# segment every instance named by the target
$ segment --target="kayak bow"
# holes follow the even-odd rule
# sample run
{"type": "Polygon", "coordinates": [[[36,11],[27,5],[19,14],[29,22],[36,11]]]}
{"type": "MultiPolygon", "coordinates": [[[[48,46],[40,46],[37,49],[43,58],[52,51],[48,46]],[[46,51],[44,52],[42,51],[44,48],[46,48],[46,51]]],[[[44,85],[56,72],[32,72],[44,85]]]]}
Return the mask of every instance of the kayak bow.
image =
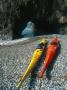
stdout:
{"type": "Polygon", "coordinates": [[[31,72],[34,68],[40,58],[41,57],[45,47],[47,43],[47,41],[48,40],[44,39],[39,43],[41,44],[38,44],[37,48],[35,49],[37,50],[35,50],[30,63],[25,73],[23,74],[25,75],[22,75],[19,81],[19,82],[16,83],[16,87],[19,88],[20,88],[23,82],[29,74],[30,72],[31,74],[31,72]]]}
{"type": "Polygon", "coordinates": [[[44,73],[48,67],[49,66],[56,55],[57,54],[57,50],[59,46],[59,39],[57,37],[55,38],[51,41],[50,46],[49,44],[46,52],[46,56],[45,59],[44,64],[40,72],[39,73],[39,77],[42,78],[44,73]]]}

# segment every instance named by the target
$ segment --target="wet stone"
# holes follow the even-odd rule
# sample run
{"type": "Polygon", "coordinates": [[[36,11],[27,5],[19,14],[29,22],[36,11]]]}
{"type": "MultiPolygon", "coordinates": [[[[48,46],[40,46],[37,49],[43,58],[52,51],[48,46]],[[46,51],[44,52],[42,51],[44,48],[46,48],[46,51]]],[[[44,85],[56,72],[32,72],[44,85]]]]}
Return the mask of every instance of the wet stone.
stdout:
{"type": "Polygon", "coordinates": [[[35,50],[36,46],[41,40],[42,38],[46,37],[46,39],[50,42],[52,37],[56,36],[60,38],[61,39],[60,44],[61,46],[60,51],[58,55],[53,64],[53,65],[54,66],[50,65],[50,68],[46,70],[46,73],[45,71],[43,79],[41,79],[38,77],[38,73],[42,66],[42,64],[37,67],[34,72],[32,76],[32,74],[29,74],[29,75],[23,83],[21,88],[19,89],[22,90],[67,90],[67,48],[66,50],[67,46],[67,36],[65,35],[46,35],[48,36],[43,36],[31,38],[27,39],[25,43],[22,38],[20,41],[20,39],[15,41],[6,41],[5,43],[1,41],[0,44],[0,90],[17,90],[16,85],[16,83],[21,75],[23,75],[26,70],[26,69],[30,62],[31,58],[32,55],[34,50],[35,50]]]}

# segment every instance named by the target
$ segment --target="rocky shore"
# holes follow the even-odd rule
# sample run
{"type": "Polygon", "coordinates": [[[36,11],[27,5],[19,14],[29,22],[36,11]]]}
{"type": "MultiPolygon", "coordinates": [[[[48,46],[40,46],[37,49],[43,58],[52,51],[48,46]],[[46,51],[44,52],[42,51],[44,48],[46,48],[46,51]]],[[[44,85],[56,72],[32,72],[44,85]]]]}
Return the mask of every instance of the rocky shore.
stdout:
{"type": "Polygon", "coordinates": [[[24,82],[21,88],[19,89],[22,90],[67,90],[67,36],[65,35],[60,35],[57,34],[53,35],[48,35],[42,36],[31,38],[25,38],[23,39],[25,40],[21,39],[10,41],[0,41],[0,90],[17,90],[16,86],[16,82],[19,78],[25,71],[30,61],[30,59],[36,46],[40,41],[41,39],[45,37],[50,43],[52,37],[56,36],[60,38],[61,39],[60,44],[61,47],[60,47],[58,56],[57,57],[47,70],[44,75],[43,79],[40,79],[37,74],[39,73],[37,72],[41,69],[43,61],[39,64],[38,65],[34,71],[33,70],[33,75],[30,74],[24,82]]]}

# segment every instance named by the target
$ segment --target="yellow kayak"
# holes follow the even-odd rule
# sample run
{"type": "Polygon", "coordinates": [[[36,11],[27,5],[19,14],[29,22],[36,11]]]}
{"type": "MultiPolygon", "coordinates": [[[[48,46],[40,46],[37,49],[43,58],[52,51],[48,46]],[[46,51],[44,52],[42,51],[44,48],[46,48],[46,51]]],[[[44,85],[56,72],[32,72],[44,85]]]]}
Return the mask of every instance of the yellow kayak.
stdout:
{"type": "Polygon", "coordinates": [[[33,69],[42,55],[43,52],[46,45],[47,41],[46,39],[42,39],[42,40],[38,45],[36,49],[33,54],[32,59],[31,57],[31,61],[25,73],[23,73],[25,74],[21,76],[20,80],[16,83],[16,87],[19,88],[20,88],[23,82],[29,74],[33,69]]]}

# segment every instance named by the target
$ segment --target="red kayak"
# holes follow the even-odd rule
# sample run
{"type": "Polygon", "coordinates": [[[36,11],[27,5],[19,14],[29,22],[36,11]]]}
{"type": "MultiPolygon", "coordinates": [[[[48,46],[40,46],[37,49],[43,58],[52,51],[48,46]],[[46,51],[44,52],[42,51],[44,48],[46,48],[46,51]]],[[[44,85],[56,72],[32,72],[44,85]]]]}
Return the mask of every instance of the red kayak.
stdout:
{"type": "Polygon", "coordinates": [[[57,37],[53,39],[52,40],[47,49],[46,55],[45,59],[44,64],[40,72],[39,73],[39,77],[42,78],[44,73],[48,67],[50,65],[52,61],[55,57],[57,53],[57,50],[59,46],[59,39],[57,37]]]}

